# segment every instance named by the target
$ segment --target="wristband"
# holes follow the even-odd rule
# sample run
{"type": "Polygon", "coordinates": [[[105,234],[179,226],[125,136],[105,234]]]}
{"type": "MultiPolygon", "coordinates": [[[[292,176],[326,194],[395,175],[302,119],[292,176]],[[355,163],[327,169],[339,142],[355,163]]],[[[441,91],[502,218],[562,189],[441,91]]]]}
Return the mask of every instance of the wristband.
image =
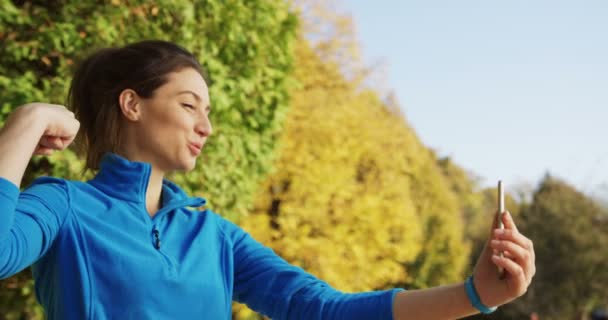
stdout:
{"type": "Polygon", "coordinates": [[[469,276],[465,282],[465,288],[467,296],[471,303],[473,307],[474,307],[482,313],[485,314],[489,314],[495,311],[497,307],[490,308],[486,306],[482,303],[473,283],[473,277],[469,276]]]}

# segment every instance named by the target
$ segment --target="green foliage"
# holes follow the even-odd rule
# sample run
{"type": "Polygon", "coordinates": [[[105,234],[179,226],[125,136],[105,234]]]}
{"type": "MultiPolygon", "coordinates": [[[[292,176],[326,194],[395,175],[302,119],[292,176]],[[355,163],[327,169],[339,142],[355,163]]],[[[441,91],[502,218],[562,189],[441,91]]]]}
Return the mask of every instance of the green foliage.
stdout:
{"type": "MultiPolygon", "coordinates": [[[[286,3],[279,1],[161,1],[154,4],[146,1],[130,1],[124,4],[116,0],[103,3],[67,1],[44,5],[27,2],[18,7],[7,1],[2,2],[0,21],[0,40],[4,43],[0,50],[0,101],[2,105],[2,121],[13,108],[30,101],[64,102],[71,77],[72,66],[88,52],[101,47],[121,45],[144,39],[163,39],[177,42],[195,53],[211,76],[212,118],[217,133],[210,139],[198,170],[189,175],[178,175],[173,178],[184,185],[188,191],[201,193],[203,181],[213,187],[203,191],[217,211],[228,212],[234,217],[245,212],[258,179],[268,170],[276,139],[287,105],[287,88],[292,62],[291,44],[295,35],[296,17],[289,11],[286,3]]],[[[62,165],[56,161],[51,161],[54,166],[62,165]]]]}
{"type": "Polygon", "coordinates": [[[36,302],[33,292],[33,282],[30,271],[26,270],[0,283],[0,319],[10,320],[31,319],[42,319],[43,310],[36,302]]]}
{"type": "MultiPolygon", "coordinates": [[[[87,1],[65,0],[47,2],[33,1],[15,2],[0,0],[0,127],[13,109],[27,102],[40,101],[61,104],[65,101],[74,66],[88,53],[98,48],[121,45],[145,39],[161,39],[173,41],[195,53],[210,75],[210,92],[213,108],[212,117],[215,133],[209,141],[196,169],[188,174],[178,174],[170,177],[192,194],[207,197],[215,210],[234,218],[246,212],[258,182],[269,169],[275,144],[288,103],[288,89],[293,61],[292,44],[295,38],[297,19],[286,2],[275,0],[212,0],[110,1],[87,1]]],[[[88,179],[79,175],[83,163],[71,149],[50,157],[33,159],[23,184],[27,185],[37,175],[50,175],[73,179],[88,179]]],[[[9,301],[4,298],[11,294],[6,281],[0,283],[0,302],[9,301]]],[[[0,313],[10,314],[10,306],[1,305],[0,313]]],[[[16,287],[32,288],[23,281],[16,287]]],[[[25,295],[32,301],[31,292],[25,295]]]]}

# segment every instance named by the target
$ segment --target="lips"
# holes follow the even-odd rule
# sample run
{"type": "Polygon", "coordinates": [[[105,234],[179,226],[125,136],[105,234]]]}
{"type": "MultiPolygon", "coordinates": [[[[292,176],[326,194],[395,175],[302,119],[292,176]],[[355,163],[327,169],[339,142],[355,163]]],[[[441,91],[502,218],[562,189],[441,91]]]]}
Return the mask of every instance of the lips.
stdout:
{"type": "Polygon", "coordinates": [[[188,146],[190,150],[193,155],[199,155],[201,151],[202,147],[202,144],[198,143],[189,143],[188,146]]]}

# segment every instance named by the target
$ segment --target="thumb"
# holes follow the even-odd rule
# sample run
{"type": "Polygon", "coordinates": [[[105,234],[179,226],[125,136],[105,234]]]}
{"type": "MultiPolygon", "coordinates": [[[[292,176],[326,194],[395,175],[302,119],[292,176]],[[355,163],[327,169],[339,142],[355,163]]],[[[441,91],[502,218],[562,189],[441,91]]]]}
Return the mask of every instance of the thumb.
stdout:
{"type": "Polygon", "coordinates": [[[53,149],[61,149],[63,146],[63,142],[61,138],[56,136],[43,136],[39,143],[40,143],[40,145],[46,148],[53,149]]]}

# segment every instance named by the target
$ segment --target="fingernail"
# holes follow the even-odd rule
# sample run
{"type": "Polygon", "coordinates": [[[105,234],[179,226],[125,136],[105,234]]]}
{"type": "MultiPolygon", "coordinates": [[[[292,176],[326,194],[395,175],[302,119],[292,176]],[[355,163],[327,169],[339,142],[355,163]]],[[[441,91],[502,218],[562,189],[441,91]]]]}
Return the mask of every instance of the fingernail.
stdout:
{"type": "Polygon", "coordinates": [[[500,235],[504,234],[504,229],[495,229],[495,231],[494,231],[496,235],[500,235]]]}

